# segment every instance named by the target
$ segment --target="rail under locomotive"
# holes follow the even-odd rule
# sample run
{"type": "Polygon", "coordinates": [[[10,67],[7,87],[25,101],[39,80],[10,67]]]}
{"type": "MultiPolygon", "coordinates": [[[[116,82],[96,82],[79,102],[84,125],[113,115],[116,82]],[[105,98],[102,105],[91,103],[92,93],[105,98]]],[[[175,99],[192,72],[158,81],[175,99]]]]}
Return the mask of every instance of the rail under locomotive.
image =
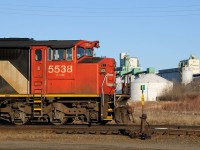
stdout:
{"type": "Polygon", "coordinates": [[[77,120],[90,123],[105,123],[112,120],[116,117],[115,110],[115,101],[116,97],[115,92],[115,60],[111,58],[94,57],[93,49],[99,47],[99,41],[71,40],[63,40],[41,41],[25,38],[1,38],[0,41],[0,117],[18,125],[26,124],[28,122],[36,121],[49,122],[56,125],[60,125],[77,120]]]}

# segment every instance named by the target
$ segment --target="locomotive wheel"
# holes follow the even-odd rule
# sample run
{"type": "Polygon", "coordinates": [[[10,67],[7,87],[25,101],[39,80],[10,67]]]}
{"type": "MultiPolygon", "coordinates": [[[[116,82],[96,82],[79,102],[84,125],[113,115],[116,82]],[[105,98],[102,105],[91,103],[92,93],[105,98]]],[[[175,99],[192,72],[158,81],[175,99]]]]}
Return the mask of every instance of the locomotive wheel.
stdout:
{"type": "Polygon", "coordinates": [[[67,122],[67,118],[66,118],[64,113],[62,112],[56,111],[56,113],[54,117],[53,118],[52,122],[50,122],[54,125],[62,125],[66,123],[67,122]]]}
{"type": "Polygon", "coordinates": [[[13,119],[12,120],[13,124],[18,125],[23,125],[27,123],[28,122],[28,118],[26,118],[26,114],[23,112],[19,111],[15,111],[13,115],[13,119]]]}

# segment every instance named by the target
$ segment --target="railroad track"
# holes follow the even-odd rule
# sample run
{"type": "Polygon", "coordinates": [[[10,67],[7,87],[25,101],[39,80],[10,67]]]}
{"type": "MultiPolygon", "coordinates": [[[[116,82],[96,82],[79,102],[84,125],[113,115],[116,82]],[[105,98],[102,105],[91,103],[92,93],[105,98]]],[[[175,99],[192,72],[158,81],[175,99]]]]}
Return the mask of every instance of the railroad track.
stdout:
{"type": "MultiPolygon", "coordinates": [[[[149,137],[151,137],[159,135],[174,136],[196,136],[200,137],[200,126],[170,126],[166,125],[168,126],[161,125],[163,126],[157,125],[153,125],[155,126],[150,126],[146,132],[145,130],[145,134],[147,134],[147,139],[149,135],[149,137]]],[[[140,130],[124,130],[124,131],[123,135],[127,135],[131,137],[132,138],[141,137],[142,139],[140,130]]]]}
{"type": "MultiPolygon", "coordinates": [[[[128,136],[132,138],[139,138],[143,139],[144,137],[140,136],[142,135],[139,125],[122,125],[110,124],[102,126],[103,125],[95,125],[89,126],[84,124],[82,125],[78,124],[57,126],[53,125],[46,125],[42,124],[34,125],[25,125],[21,126],[9,125],[1,125],[0,123],[0,132],[10,131],[14,133],[20,133],[18,134],[27,133],[38,133],[59,134],[89,134],[114,135],[124,135],[128,136]]],[[[184,136],[196,136],[200,137],[200,126],[173,126],[158,125],[154,126],[149,126],[147,130],[142,134],[146,135],[145,139],[149,137],[153,137],[157,135],[163,135],[184,136]]]]}

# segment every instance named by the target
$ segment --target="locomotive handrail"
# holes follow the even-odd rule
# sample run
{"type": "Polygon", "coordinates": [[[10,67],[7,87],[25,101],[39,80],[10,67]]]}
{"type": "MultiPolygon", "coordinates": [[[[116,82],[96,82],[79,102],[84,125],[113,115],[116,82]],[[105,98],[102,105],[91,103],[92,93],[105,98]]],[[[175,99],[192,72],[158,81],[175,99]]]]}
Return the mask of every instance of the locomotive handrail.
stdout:
{"type": "Polygon", "coordinates": [[[104,77],[103,81],[102,82],[101,89],[102,87],[102,106],[104,106],[104,91],[103,87],[105,80],[106,82],[107,87],[108,86],[112,86],[115,84],[111,83],[108,83],[108,78],[106,77],[111,76],[113,76],[113,74],[107,73],[104,77]]]}
{"type": "Polygon", "coordinates": [[[111,76],[112,78],[113,74],[107,73],[106,80],[106,84],[107,86],[111,86],[111,87],[115,84],[113,83],[108,83],[108,79],[107,76],[111,76]]]}
{"type": "Polygon", "coordinates": [[[102,87],[102,106],[104,106],[104,91],[103,87],[106,77],[107,79],[107,73],[104,77],[104,79],[103,79],[101,87],[102,87]]]}

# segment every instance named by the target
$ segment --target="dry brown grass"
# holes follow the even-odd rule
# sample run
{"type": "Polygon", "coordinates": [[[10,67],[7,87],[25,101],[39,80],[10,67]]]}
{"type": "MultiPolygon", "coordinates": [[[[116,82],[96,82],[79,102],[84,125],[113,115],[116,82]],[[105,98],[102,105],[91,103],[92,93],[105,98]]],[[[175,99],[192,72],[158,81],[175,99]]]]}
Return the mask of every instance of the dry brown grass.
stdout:
{"type": "MultiPolygon", "coordinates": [[[[164,102],[159,101],[155,102],[145,102],[144,109],[144,111],[147,115],[147,121],[148,121],[150,125],[181,125],[196,126],[200,125],[200,109],[198,110],[193,110],[192,107],[196,103],[191,103],[189,104],[185,102],[164,102]]],[[[134,114],[135,120],[136,121],[135,124],[140,124],[140,118],[142,110],[141,103],[139,102],[134,102],[135,110],[134,114]]],[[[199,103],[200,103],[199,99],[198,102],[199,103]]]]}
{"type": "Polygon", "coordinates": [[[163,94],[163,95],[158,98],[159,100],[164,101],[175,101],[192,100],[197,99],[200,94],[200,81],[195,81],[191,82],[191,83],[187,85],[179,84],[174,84],[173,89],[171,90],[166,90],[164,91],[168,91],[163,94]]]}
{"type": "Polygon", "coordinates": [[[162,107],[163,110],[168,111],[184,112],[192,112],[196,113],[200,112],[200,96],[199,96],[194,99],[187,99],[182,101],[174,102],[169,102],[165,103],[162,107]]]}
{"type": "MultiPolygon", "coordinates": [[[[194,82],[186,86],[178,84],[174,86],[173,90],[172,90],[160,97],[160,101],[152,102],[145,102],[145,104],[144,109],[148,116],[148,122],[151,124],[161,124],[174,125],[200,125],[200,82],[194,82]]],[[[136,119],[136,124],[139,124],[140,122],[139,116],[141,116],[141,103],[139,102],[134,102],[135,110],[134,114],[136,119]]]]}

